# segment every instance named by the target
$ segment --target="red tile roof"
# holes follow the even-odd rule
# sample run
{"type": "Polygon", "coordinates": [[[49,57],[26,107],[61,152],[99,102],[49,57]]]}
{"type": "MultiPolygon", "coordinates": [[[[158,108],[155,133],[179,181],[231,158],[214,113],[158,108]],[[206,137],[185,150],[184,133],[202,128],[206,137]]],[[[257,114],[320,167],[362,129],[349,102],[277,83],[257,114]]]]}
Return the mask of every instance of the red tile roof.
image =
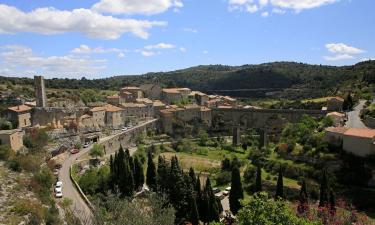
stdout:
{"type": "Polygon", "coordinates": [[[375,137],[375,131],[374,129],[358,128],[349,128],[344,134],[344,135],[351,136],[362,137],[367,138],[371,138],[375,137]]]}

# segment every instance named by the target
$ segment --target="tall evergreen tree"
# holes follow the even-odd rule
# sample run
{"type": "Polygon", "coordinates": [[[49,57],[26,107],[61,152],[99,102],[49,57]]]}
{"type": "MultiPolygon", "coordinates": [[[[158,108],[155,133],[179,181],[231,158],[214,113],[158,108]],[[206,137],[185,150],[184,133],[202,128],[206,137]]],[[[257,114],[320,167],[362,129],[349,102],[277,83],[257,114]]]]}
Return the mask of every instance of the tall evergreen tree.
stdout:
{"type": "Polygon", "coordinates": [[[157,189],[159,193],[166,193],[168,192],[169,184],[169,168],[165,158],[159,155],[158,159],[157,178],[157,189]]]}
{"type": "Polygon", "coordinates": [[[284,198],[283,183],[283,179],[282,168],[279,168],[278,178],[277,183],[276,193],[275,197],[276,199],[280,198],[284,198]]]}
{"type": "Polygon", "coordinates": [[[303,204],[308,204],[308,198],[307,187],[306,182],[307,181],[303,180],[301,185],[300,194],[299,192],[300,203],[303,204]]]}
{"type": "Polygon", "coordinates": [[[146,177],[146,183],[150,189],[150,190],[155,191],[156,191],[157,186],[156,185],[156,170],[155,163],[154,165],[152,154],[150,150],[148,153],[148,163],[146,177]]]}
{"type": "Polygon", "coordinates": [[[201,186],[200,177],[198,176],[196,180],[195,188],[196,198],[197,205],[199,217],[201,221],[205,221],[203,219],[207,213],[205,208],[204,207],[204,203],[201,186]]]}
{"type": "Polygon", "coordinates": [[[190,167],[189,171],[189,175],[192,186],[195,187],[196,183],[196,177],[194,169],[191,167],[190,167]]]}
{"type": "Polygon", "coordinates": [[[199,217],[198,208],[195,195],[191,195],[190,198],[190,209],[189,222],[193,223],[191,224],[194,225],[199,225],[199,217]]]}
{"type": "Polygon", "coordinates": [[[235,215],[239,210],[241,208],[240,199],[243,199],[243,190],[242,185],[239,168],[238,167],[237,165],[234,165],[232,169],[231,178],[231,190],[229,194],[229,204],[231,212],[235,215]]]}
{"type": "Polygon", "coordinates": [[[134,172],[135,188],[136,190],[141,189],[144,183],[144,177],[143,166],[139,158],[137,157],[135,157],[134,160],[134,172]]]}
{"type": "Polygon", "coordinates": [[[327,171],[325,170],[324,169],[323,174],[321,179],[320,190],[320,198],[319,205],[320,207],[325,206],[328,204],[328,193],[329,187],[327,175],[327,171]]]}
{"type": "Polygon", "coordinates": [[[332,212],[336,211],[336,202],[334,193],[332,189],[330,191],[329,201],[330,203],[330,209],[332,212]]]}
{"type": "Polygon", "coordinates": [[[255,192],[261,192],[262,190],[262,181],[261,172],[261,168],[258,164],[257,169],[256,177],[255,188],[255,192]]]}
{"type": "Polygon", "coordinates": [[[212,190],[212,189],[209,177],[208,179],[207,177],[204,193],[205,192],[206,199],[208,208],[207,209],[208,213],[207,216],[208,222],[215,221],[219,221],[220,209],[219,205],[218,207],[218,202],[212,190]]]}

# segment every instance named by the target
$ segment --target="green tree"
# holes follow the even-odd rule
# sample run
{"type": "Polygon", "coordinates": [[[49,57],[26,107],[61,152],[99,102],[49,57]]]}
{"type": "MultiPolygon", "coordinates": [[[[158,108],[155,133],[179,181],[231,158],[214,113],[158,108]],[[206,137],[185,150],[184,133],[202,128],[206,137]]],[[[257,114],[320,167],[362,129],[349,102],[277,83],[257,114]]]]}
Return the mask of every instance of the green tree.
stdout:
{"type": "Polygon", "coordinates": [[[209,178],[207,178],[204,190],[204,196],[203,198],[206,203],[205,206],[207,206],[207,213],[206,222],[217,221],[219,221],[220,209],[218,202],[212,190],[211,183],[209,178]]]}
{"type": "Polygon", "coordinates": [[[284,198],[283,183],[283,179],[282,168],[279,169],[277,184],[276,191],[275,199],[276,197],[276,199],[281,198],[281,199],[284,198]]]}
{"type": "Polygon", "coordinates": [[[307,185],[305,180],[303,180],[301,185],[300,194],[299,192],[300,203],[303,204],[308,204],[308,200],[307,185]]]}
{"type": "Polygon", "coordinates": [[[104,151],[103,146],[98,144],[94,144],[92,150],[91,148],[89,155],[90,153],[90,156],[95,158],[97,159],[98,157],[102,157],[104,155],[104,151]]]}
{"type": "Polygon", "coordinates": [[[323,170],[323,172],[320,185],[320,192],[319,205],[320,207],[325,206],[328,204],[328,194],[329,186],[328,182],[327,171],[325,170],[323,170]]]}
{"type": "Polygon", "coordinates": [[[158,159],[157,178],[157,189],[159,193],[164,193],[164,194],[168,193],[169,187],[169,167],[165,159],[165,158],[160,155],[159,155],[158,159]]]}
{"type": "Polygon", "coordinates": [[[135,157],[134,160],[134,172],[135,188],[138,189],[142,188],[145,179],[144,175],[143,166],[139,158],[137,157],[135,157]]]}
{"type": "Polygon", "coordinates": [[[239,211],[237,215],[238,225],[269,225],[274,224],[301,225],[318,225],[319,223],[308,221],[302,218],[298,218],[291,210],[284,201],[276,201],[268,197],[268,194],[264,192],[260,192],[251,197],[248,201],[245,202],[243,208],[239,211]]]}
{"type": "Polygon", "coordinates": [[[157,186],[156,185],[156,168],[153,159],[152,153],[150,150],[148,153],[148,159],[146,177],[146,183],[150,189],[150,190],[155,191],[156,191],[157,186]]]}
{"type": "Polygon", "coordinates": [[[257,169],[256,177],[255,186],[255,192],[258,192],[262,191],[262,183],[261,168],[258,164],[257,169]]]}
{"type": "Polygon", "coordinates": [[[229,194],[229,203],[230,209],[233,214],[237,214],[238,210],[241,208],[240,199],[243,199],[244,195],[243,194],[243,190],[242,185],[239,168],[236,166],[235,165],[232,169],[231,180],[231,190],[229,194]]]}

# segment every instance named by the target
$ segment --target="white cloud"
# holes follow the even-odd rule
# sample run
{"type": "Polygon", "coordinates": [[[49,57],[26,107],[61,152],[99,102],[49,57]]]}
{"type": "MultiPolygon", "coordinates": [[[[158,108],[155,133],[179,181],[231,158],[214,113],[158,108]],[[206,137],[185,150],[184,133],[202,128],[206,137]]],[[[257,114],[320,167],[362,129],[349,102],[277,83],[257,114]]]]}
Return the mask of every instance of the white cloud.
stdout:
{"type": "Polygon", "coordinates": [[[229,10],[232,11],[238,10],[253,13],[265,8],[270,8],[273,13],[278,14],[283,14],[287,11],[284,10],[291,10],[295,12],[300,12],[304,10],[320,7],[324,5],[335,3],[341,0],[228,0],[229,6],[229,10]]]}
{"type": "Polygon", "coordinates": [[[125,56],[126,55],[122,52],[121,51],[118,55],[119,58],[124,58],[125,56]]]}
{"type": "Polygon", "coordinates": [[[127,50],[126,49],[110,48],[104,48],[100,47],[92,48],[86,45],[83,44],[78,47],[79,48],[73,48],[75,49],[71,50],[71,53],[76,54],[96,54],[113,53],[120,53],[127,52],[127,50]]]}
{"type": "Polygon", "coordinates": [[[140,52],[143,56],[148,57],[150,57],[156,55],[156,53],[152,51],[148,51],[142,50],[140,52]]]}
{"type": "Polygon", "coordinates": [[[269,15],[269,13],[267,12],[262,12],[261,15],[263,17],[268,17],[269,15]]]}
{"type": "Polygon", "coordinates": [[[116,39],[125,33],[130,33],[140,38],[147,39],[150,34],[146,31],[155,26],[165,26],[167,22],[157,21],[140,20],[130,19],[121,19],[110,16],[105,16],[92,11],[89,9],[75,9],[71,11],[64,11],[53,8],[38,8],[30,12],[24,12],[14,7],[3,4],[0,4],[0,34],[11,34],[23,32],[28,32],[48,35],[59,34],[70,32],[76,32],[92,38],[105,39],[116,39]]]}
{"type": "Polygon", "coordinates": [[[185,27],[187,28],[183,28],[183,31],[188,32],[194,33],[198,33],[198,30],[197,30],[193,28],[185,27]]]}
{"type": "Polygon", "coordinates": [[[164,43],[160,43],[155,45],[150,45],[143,47],[148,50],[157,49],[168,49],[175,48],[175,46],[171,44],[164,43]]]}
{"type": "Polygon", "coordinates": [[[375,60],[375,58],[363,58],[360,60],[361,62],[366,61],[371,61],[375,60]]]}
{"type": "Polygon", "coordinates": [[[180,47],[179,50],[183,53],[187,52],[187,49],[184,47],[180,47]]]}
{"type": "Polygon", "coordinates": [[[92,10],[103,13],[120,14],[140,14],[151,15],[160,13],[164,12],[170,8],[174,8],[174,9],[183,7],[183,4],[181,0],[101,0],[101,1],[93,5],[92,10]]]}
{"type": "Polygon", "coordinates": [[[206,50],[205,50],[201,53],[206,54],[210,53],[206,50]]]}
{"type": "Polygon", "coordinates": [[[329,51],[336,54],[359,54],[364,52],[364,50],[350,46],[347,45],[343,43],[328,43],[330,44],[326,44],[325,46],[327,49],[329,51]]]}
{"type": "Polygon", "coordinates": [[[329,56],[324,56],[324,59],[328,61],[338,61],[351,59],[355,58],[351,55],[347,54],[337,54],[339,55],[329,56]]]}
{"type": "Polygon", "coordinates": [[[60,76],[69,77],[67,76],[87,75],[91,75],[97,73],[105,68],[105,64],[106,60],[100,59],[92,59],[87,57],[83,58],[72,55],[56,56],[40,56],[34,53],[32,49],[24,46],[14,45],[9,45],[7,46],[0,47],[0,65],[6,66],[7,73],[16,76],[27,75],[44,74],[55,77],[60,76]]]}
{"type": "Polygon", "coordinates": [[[326,44],[325,46],[328,51],[334,55],[330,56],[325,56],[324,59],[330,61],[337,61],[344,60],[353,59],[356,57],[352,56],[366,52],[365,51],[361,49],[355,47],[349,46],[343,43],[328,43],[330,44],[326,44]]]}
{"type": "Polygon", "coordinates": [[[297,12],[299,12],[303,10],[315,8],[325,5],[334,3],[340,1],[338,0],[271,0],[271,4],[275,7],[277,7],[287,9],[291,9],[297,12]]]}

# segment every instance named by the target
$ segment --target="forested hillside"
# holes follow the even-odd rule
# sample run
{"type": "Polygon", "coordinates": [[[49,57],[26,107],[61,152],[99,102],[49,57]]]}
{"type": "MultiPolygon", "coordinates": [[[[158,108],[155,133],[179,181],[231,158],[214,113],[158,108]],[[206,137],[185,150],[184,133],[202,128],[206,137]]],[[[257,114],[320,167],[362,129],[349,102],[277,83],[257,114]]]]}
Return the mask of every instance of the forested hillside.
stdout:
{"type": "MultiPolygon", "coordinates": [[[[254,89],[268,89],[271,91],[281,89],[291,89],[301,90],[306,89],[318,91],[321,93],[325,91],[331,91],[339,87],[350,85],[363,81],[371,82],[375,82],[375,61],[367,61],[351,66],[336,67],[332,66],[313,65],[291,62],[278,62],[255,65],[231,66],[215,65],[203,66],[199,66],[186,69],[168,72],[150,73],[137,76],[132,75],[126,76],[116,76],[108,78],[91,80],[86,78],[76,79],[46,79],[47,88],[74,88],[72,89],[84,88],[108,90],[116,90],[121,87],[127,85],[139,85],[145,83],[158,82],[163,86],[182,86],[191,88],[197,90],[212,92],[223,90],[254,89]]],[[[9,83],[13,84],[33,84],[33,80],[26,78],[12,78],[0,77],[0,82],[5,84],[9,83]]]]}

